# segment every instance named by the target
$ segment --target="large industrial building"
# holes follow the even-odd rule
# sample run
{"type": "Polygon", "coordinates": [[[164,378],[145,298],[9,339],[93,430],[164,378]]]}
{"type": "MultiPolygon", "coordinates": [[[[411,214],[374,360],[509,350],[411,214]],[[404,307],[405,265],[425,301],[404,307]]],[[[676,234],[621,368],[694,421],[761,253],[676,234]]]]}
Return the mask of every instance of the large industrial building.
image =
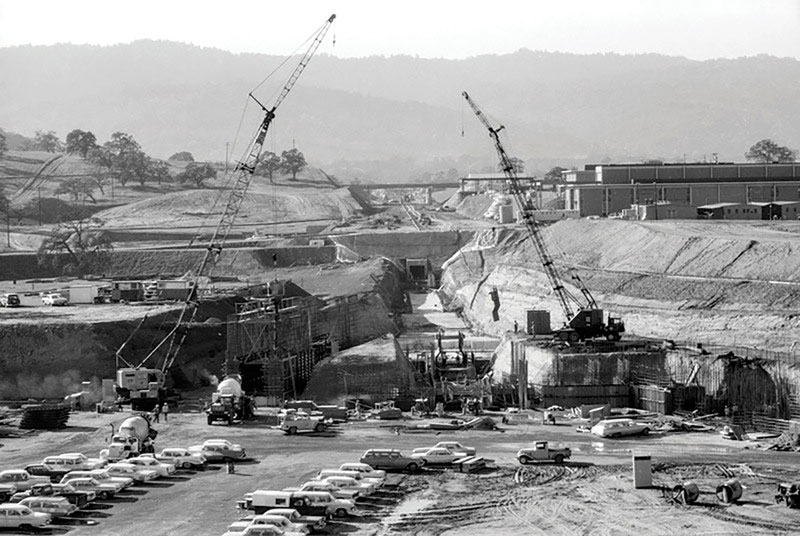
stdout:
{"type": "Polygon", "coordinates": [[[584,170],[565,171],[565,208],[579,211],[581,217],[619,214],[635,205],[671,204],[704,207],[726,203],[760,206],[772,205],[768,210],[752,210],[753,219],[796,219],[799,214],[790,205],[789,210],[775,210],[775,206],[800,202],[800,163],[768,164],[726,164],[601,165],[586,165],[584,170]]]}

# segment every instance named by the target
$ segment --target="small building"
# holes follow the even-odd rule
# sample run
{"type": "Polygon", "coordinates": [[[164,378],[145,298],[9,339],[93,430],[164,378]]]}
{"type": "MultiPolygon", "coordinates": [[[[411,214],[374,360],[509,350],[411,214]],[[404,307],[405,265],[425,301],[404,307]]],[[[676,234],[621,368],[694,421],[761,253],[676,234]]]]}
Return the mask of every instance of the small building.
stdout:
{"type": "Polygon", "coordinates": [[[698,219],[698,209],[691,205],[683,203],[656,203],[654,204],[636,204],[631,206],[631,209],[625,209],[622,213],[624,219],[651,220],[698,219]]]}
{"type": "Polygon", "coordinates": [[[111,302],[130,301],[142,301],[144,297],[144,293],[146,282],[142,281],[114,281],[111,286],[111,302]]]}
{"type": "Polygon", "coordinates": [[[770,202],[753,202],[749,204],[760,209],[760,219],[765,220],[793,220],[800,219],[800,202],[788,201],[774,201],[770,202]]]}
{"type": "Polygon", "coordinates": [[[723,203],[725,202],[698,206],[697,211],[698,217],[702,219],[739,220],[750,220],[761,219],[761,209],[751,204],[741,203],[723,203]]]}

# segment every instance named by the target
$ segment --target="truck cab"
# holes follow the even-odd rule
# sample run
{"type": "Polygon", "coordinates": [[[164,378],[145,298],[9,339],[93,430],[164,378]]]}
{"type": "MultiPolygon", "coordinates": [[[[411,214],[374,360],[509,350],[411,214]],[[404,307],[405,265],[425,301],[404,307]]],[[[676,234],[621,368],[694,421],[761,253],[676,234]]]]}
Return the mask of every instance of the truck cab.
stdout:
{"type": "Polygon", "coordinates": [[[560,464],[571,457],[571,450],[568,448],[559,448],[555,449],[550,447],[548,441],[535,441],[532,447],[520,449],[517,454],[518,461],[523,465],[535,462],[552,461],[557,464],[560,464]]]}

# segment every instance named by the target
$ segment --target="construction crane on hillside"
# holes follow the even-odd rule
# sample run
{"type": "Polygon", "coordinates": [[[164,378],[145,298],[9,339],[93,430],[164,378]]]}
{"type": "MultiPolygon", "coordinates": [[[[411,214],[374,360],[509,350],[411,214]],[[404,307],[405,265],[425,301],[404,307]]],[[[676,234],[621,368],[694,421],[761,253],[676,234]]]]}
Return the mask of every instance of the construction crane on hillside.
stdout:
{"type": "Polygon", "coordinates": [[[565,326],[555,331],[556,337],[564,341],[575,342],[589,338],[604,337],[610,340],[619,340],[625,329],[623,321],[619,318],[609,316],[608,323],[604,323],[604,315],[591,293],[577,274],[571,275],[575,285],[581,291],[581,298],[568,291],[565,287],[541,234],[541,229],[536,220],[536,208],[531,198],[523,191],[512,160],[507,153],[500,139],[499,133],[505,128],[501,125],[495,128],[465,90],[462,94],[477,117],[487,129],[494,144],[511,193],[517,205],[529,237],[535,248],[549,282],[560,304],[567,321],[565,326]]]}
{"type": "MultiPolygon", "coordinates": [[[[189,327],[196,315],[199,301],[199,286],[201,279],[208,276],[211,268],[220,256],[256,170],[267,134],[277,109],[292,89],[320,45],[336,17],[333,13],[316,33],[310,45],[284,85],[273,105],[267,108],[252,93],[248,94],[265,113],[256,134],[248,146],[244,160],[237,163],[233,169],[233,184],[221,217],[207,246],[202,260],[192,274],[190,287],[179,316],[171,330],[138,365],[117,369],[117,387],[123,398],[128,398],[141,409],[149,409],[158,404],[165,394],[164,385],[166,374],[174,363],[187,336],[189,327]],[[145,368],[144,365],[162,351],[156,368],[145,368]]],[[[118,350],[117,359],[121,357],[118,350]]]]}

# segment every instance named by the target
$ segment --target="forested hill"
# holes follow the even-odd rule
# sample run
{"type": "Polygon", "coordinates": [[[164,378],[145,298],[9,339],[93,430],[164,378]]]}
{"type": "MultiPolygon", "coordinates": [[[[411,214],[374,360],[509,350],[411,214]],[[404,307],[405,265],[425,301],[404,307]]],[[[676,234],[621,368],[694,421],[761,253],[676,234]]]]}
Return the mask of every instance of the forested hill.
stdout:
{"type": "MultiPolygon", "coordinates": [[[[491,165],[491,143],[460,95],[465,89],[488,114],[507,127],[509,150],[532,168],[610,159],[618,162],[653,158],[697,160],[717,152],[721,160],[741,160],[747,148],[762,137],[796,148],[800,148],[800,98],[800,61],[766,56],[701,62],[658,55],[580,55],[522,50],[513,54],[480,56],[462,60],[428,59],[404,56],[341,59],[321,53],[314,58],[289,97],[279,109],[268,148],[279,152],[296,144],[313,164],[324,167],[344,178],[366,174],[403,177],[425,162],[429,169],[456,167],[460,173],[491,165]]],[[[248,93],[285,58],[267,55],[239,54],[165,41],[138,41],[131,44],[102,47],[83,45],[27,46],[0,49],[0,128],[30,136],[36,130],[55,130],[62,139],[72,129],[92,130],[101,142],[118,129],[132,134],[149,154],[165,157],[187,149],[199,159],[223,159],[226,142],[234,142],[248,93]]],[[[296,62],[294,58],[254,93],[269,106],[296,62]]],[[[258,108],[251,102],[243,120],[237,148],[242,149],[259,122],[258,108]]]]}

